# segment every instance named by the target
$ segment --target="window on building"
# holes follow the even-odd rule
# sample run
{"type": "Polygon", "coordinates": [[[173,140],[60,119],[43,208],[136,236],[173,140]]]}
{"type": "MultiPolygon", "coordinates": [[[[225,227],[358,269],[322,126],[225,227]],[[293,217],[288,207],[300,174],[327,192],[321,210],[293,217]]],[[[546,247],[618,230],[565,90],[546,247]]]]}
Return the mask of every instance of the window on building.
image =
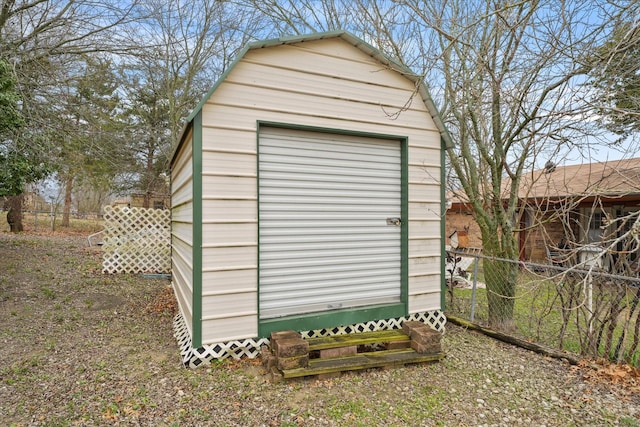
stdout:
{"type": "Polygon", "coordinates": [[[616,236],[618,241],[615,249],[625,256],[626,260],[629,264],[635,263],[635,272],[637,273],[638,266],[637,261],[640,254],[640,246],[636,237],[634,237],[634,233],[630,233],[636,222],[639,214],[636,208],[623,208],[616,212],[621,221],[621,224],[616,224],[617,228],[616,236]]]}
{"type": "Polygon", "coordinates": [[[164,203],[161,199],[160,201],[157,200],[153,202],[153,208],[156,209],[164,209],[164,203]]]}
{"type": "Polygon", "coordinates": [[[601,212],[592,212],[589,221],[589,225],[587,235],[587,243],[599,243],[603,240],[604,226],[604,214],[601,212]]]}

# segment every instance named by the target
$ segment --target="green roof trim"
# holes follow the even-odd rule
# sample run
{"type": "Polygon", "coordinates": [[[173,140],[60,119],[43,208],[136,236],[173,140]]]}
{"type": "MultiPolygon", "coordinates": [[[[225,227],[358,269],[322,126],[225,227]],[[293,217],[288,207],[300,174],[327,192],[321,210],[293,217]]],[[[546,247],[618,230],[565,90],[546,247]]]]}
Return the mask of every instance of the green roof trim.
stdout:
{"type": "Polygon", "coordinates": [[[200,112],[207,101],[217,89],[226,79],[229,74],[235,67],[238,62],[251,50],[283,45],[301,43],[311,41],[335,38],[340,38],[374,58],[383,64],[391,67],[417,85],[419,94],[441,135],[445,149],[453,148],[453,143],[450,135],[421,76],[416,74],[406,66],[395,61],[376,48],[347,31],[339,30],[338,31],[324,32],[284,37],[252,42],[246,45],[237,55],[232,63],[200,101],[188,117],[179,143],[172,155],[171,165],[181,145],[185,131],[196,116],[200,112]]]}

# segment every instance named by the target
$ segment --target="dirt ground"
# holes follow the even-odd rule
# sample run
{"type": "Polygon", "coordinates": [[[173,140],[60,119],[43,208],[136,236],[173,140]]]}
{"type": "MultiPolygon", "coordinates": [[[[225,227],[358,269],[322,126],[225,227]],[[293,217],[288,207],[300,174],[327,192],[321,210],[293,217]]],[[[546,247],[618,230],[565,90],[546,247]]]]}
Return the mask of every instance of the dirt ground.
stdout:
{"type": "Polygon", "coordinates": [[[194,370],[183,367],[172,328],[176,306],[167,279],[146,279],[137,275],[102,275],[100,248],[87,246],[86,235],[56,235],[11,234],[0,230],[0,426],[87,426],[108,425],[175,426],[247,426],[386,425],[390,426],[421,425],[594,425],[640,426],[640,399],[637,384],[599,376],[590,368],[576,368],[449,325],[442,344],[448,356],[440,363],[351,373],[330,381],[305,380],[273,382],[265,375],[258,361],[224,361],[194,370]]]}

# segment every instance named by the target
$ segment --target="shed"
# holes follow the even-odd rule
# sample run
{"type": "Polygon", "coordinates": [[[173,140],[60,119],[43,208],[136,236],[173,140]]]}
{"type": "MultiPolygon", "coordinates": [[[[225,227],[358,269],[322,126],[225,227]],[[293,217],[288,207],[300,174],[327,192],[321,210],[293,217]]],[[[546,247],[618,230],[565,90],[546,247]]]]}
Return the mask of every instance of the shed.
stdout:
{"type": "Polygon", "coordinates": [[[171,162],[172,256],[172,284],[180,308],[174,324],[185,364],[195,366],[216,358],[256,356],[272,330],[296,330],[307,336],[400,328],[403,320],[420,320],[441,331],[444,327],[443,302],[444,195],[443,184],[444,150],[451,142],[422,79],[352,34],[340,31],[256,42],[246,46],[189,117],[171,162]]]}

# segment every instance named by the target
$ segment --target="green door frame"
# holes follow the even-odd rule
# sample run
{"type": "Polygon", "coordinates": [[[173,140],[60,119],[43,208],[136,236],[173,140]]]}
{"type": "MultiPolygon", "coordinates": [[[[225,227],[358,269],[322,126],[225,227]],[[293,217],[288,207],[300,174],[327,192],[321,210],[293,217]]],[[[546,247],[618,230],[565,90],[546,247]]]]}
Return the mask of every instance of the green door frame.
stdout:
{"type": "MultiPolygon", "coordinates": [[[[349,136],[359,136],[400,142],[401,156],[401,242],[400,303],[369,306],[298,315],[271,319],[260,320],[260,286],[258,273],[258,329],[260,337],[268,337],[271,332],[282,330],[305,330],[328,329],[339,326],[360,323],[367,321],[401,317],[408,315],[408,137],[395,135],[372,133],[339,129],[297,125],[276,122],[258,121],[257,126],[256,143],[258,179],[258,186],[260,181],[259,170],[260,154],[259,145],[260,131],[261,127],[271,127],[327,133],[349,136]]],[[[260,196],[258,191],[258,248],[260,244],[259,233],[260,221],[260,196]]],[[[260,268],[260,259],[258,259],[258,271],[260,268]]]]}

